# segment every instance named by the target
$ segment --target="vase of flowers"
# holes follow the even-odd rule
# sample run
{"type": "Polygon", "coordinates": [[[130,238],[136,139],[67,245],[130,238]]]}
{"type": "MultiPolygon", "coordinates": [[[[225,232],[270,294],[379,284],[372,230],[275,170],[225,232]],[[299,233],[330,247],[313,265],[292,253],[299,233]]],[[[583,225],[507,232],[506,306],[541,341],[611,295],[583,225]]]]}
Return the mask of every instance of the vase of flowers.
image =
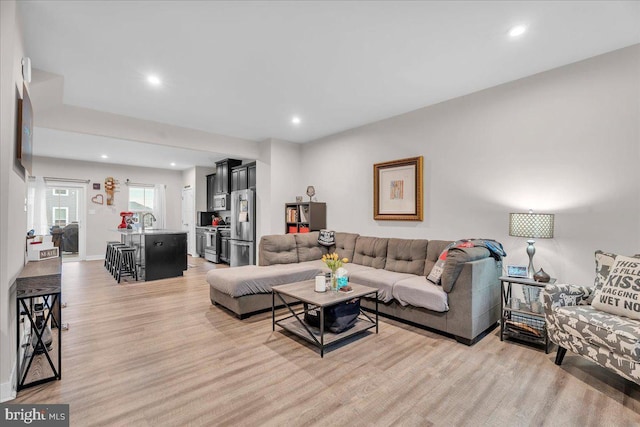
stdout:
{"type": "Polygon", "coordinates": [[[322,256],[322,260],[327,266],[331,271],[331,291],[337,291],[337,281],[336,270],[342,267],[343,264],[348,263],[348,258],[340,258],[336,252],[331,254],[327,254],[322,256]]]}

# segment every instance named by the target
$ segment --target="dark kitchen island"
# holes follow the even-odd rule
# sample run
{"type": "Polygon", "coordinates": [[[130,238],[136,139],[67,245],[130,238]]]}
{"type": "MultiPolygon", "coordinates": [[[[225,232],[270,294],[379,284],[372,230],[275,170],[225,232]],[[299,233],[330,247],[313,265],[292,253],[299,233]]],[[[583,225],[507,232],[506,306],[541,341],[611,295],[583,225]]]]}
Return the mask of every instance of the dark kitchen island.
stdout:
{"type": "Polygon", "coordinates": [[[147,281],[182,276],[187,267],[187,233],[183,231],[150,229],[144,230],[128,230],[120,229],[122,242],[136,249],[136,261],[138,268],[139,279],[147,281]]]}

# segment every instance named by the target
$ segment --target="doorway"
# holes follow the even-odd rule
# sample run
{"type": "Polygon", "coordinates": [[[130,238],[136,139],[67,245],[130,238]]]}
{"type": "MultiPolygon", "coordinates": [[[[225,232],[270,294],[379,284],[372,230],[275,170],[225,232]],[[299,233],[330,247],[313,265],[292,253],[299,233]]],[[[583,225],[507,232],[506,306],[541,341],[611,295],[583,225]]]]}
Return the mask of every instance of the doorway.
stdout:
{"type": "Polygon", "coordinates": [[[45,194],[45,212],[48,230],[51,235],[55,246],[59,247],[63,261],[82,260],[86,258],[85,252],[86,244],[85,227],[84,227],[86,216],[85,205],[85,186],[56,183],[47,183],[45,194]]]}

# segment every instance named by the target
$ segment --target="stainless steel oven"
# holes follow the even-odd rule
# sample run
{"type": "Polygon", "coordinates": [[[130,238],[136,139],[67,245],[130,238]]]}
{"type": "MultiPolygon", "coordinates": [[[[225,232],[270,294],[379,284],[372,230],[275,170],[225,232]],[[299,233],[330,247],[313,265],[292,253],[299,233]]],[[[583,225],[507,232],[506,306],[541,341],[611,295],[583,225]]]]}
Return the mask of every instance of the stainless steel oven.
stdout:
{"type": "Polygon", "coordinates": [[[209,228],[204,231],[205,240],[204,245],[204,254],[205,259],[215,263],[220,263],[220,258],[219,253],[220,239],[219,234],[217,230],[213,228],[209,228]]]}

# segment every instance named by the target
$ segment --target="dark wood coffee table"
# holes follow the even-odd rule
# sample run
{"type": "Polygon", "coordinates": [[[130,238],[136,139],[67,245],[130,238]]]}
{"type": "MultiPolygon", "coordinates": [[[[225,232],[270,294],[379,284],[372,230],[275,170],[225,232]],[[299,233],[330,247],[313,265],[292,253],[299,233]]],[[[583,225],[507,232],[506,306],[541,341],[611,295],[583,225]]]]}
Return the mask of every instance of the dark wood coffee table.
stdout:
{"type": "Polygon", "coordinates": [[[373,328],[378,334],[378,289],[356,284],[350,284],[353,291],[348,293],[328,291],[324,292],[315,292],[315,280],[310,280],[289,284],[272,286],[272,328],[274,332],[276,325],[310,342],[320,348],[320,356],[324,357],[324,351],[326,347],[373,328]],[[352,328],[337,334],[325,330],[324,325],[325,308],[363,296],[373,296],[376,302],[375,307],[375,319],[361,309],[357,322],[352,328]],[[320,327],[313,327],[304,322],[303,317],[307,311],[316,308],[320,310],[320,327]],[[276,297],[288,308],[290,315],[277,320],[275,315],[276,297]],[[292,308],[293,303],[288,303],[283,295],[303,303],[304,309],[296,311],[292,308]]]}

